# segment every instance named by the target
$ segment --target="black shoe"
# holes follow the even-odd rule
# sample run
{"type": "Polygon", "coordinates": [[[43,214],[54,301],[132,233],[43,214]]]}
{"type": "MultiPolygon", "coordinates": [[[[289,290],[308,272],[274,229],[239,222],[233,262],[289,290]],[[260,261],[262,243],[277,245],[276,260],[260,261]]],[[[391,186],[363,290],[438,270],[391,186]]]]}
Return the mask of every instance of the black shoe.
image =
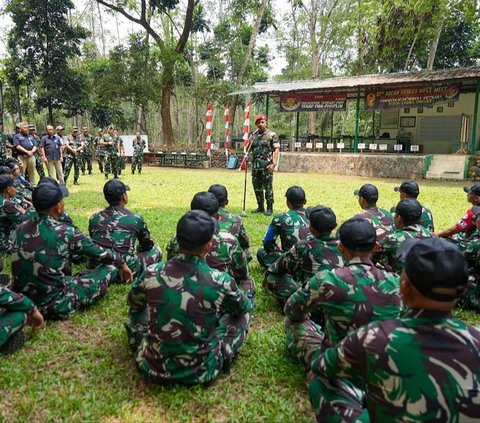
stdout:
{"type": "Polygon", "coordinates": [[[265,209],[263,208],[258,207],[257,209],[253,210],[252,209],[252,213],[264,213],[265,211],[265,209]]]}
{"type": "Polygon", "coordinates": [[[74,181],[74,185],[79,185],[79,182],[78,181],[74,181]]]}
{"type": "Polygon", "coordinates": [[[265,216],[271,216],[273,214],[273,210],[271,209],[267,209],[264,213],[265,216]]]}
{"type": "Polygon", "coordinates": [[[6,355],[11,354],[19,350],[24,346],[26,339],[26,337],[23,331],[17,331],[0,349],[0,354],[2,354],[6,355]]]}
{"type": "Polygon", "coordinates": [[[109,177],[107,173],[105,176],[106,179],[109,179],[109,177]]]}

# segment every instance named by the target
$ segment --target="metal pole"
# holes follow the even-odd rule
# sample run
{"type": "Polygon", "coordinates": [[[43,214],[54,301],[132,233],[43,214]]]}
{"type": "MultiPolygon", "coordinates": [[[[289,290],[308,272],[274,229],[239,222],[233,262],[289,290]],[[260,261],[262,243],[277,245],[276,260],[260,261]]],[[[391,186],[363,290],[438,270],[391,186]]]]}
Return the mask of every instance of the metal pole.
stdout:
{"type": "Polygon", "coordinates": [[[266,97],[266,113],[265,113],[268,121],[269,113],[269,95],[267,92],[266,97]]]}
{"type": "Polygon", "coordinates": [[[300,112],[296,112],[296,137],[295,142],[298,142],[299,136],[299,127],[300,123],[299,120],[299,116],[300,112]]]}
{"type": "Polygon", "coordinates": [[[358,135],[359,119],[359,115],[360,95],[360,89],[358,89],[357,92],[356,106],[355,125],[354,144],[354,152],[355,154],[358,150],[358,135]]]}
{"type": "Polygon", "coordinates": [[[477,79],[476,93],[475,95],[474,112],[473,125],[472,136],[470,146],[470,154],[473,155],[475,154],[476,144],[476,136],[477,132],[478,116],[479,101],[480,93],[480,79],[477,79]]]}

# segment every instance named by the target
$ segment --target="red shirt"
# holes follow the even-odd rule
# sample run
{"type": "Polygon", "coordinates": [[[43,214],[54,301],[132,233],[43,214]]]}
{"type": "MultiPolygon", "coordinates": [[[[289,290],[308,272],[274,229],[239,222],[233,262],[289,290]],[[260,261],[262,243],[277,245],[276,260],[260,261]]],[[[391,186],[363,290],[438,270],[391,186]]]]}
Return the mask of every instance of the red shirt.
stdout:
{"type": "Polygon", "coordinates": [[[473,213],[472,209],[469,209],[465,214],[456,224],[456,228],[461,232],[466,232],[472,229],[474,225],[473,218],[473,213]]]}

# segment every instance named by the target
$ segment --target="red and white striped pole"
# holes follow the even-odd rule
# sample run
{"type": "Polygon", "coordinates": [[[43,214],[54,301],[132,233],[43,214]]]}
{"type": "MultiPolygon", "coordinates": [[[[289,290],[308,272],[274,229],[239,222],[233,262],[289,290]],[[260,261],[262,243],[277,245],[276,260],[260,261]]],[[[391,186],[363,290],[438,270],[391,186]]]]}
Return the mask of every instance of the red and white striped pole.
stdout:
{"type": "Polygon", "coordinates": [[[240,168],[240,170],[245,170],[248,152],[247,150],[248,148],[250,133],[250,110],[251,102],[247,102],[246,105],[244,113],[243,136],[243,159],[240,168]]]}
{"type": "Polygon", "coordinates": [[[231,131],[230,126],[229,105],[228,102],[225,106],[224,116],[225,130],[225,151],[227,162],[228,165],[228,160],[230,145],[231,131]]]}
{"type": "Polygon", "coordinates": [[[207,150],[207,156],[211,157],[211,136],[212,132],[213,110],[213,105],[209,104],[207,108],[206,117],[206,140],[205,147],[207,150]]]}

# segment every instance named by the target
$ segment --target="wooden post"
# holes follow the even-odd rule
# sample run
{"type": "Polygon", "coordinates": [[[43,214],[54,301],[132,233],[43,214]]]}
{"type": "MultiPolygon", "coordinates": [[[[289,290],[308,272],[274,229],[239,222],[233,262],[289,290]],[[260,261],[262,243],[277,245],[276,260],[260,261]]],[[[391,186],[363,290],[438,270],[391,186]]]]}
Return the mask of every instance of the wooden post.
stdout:
{"type": "Polygon", "coordinates": [[[354,144],[354,152],[355,154],[358,150],[358,137],[359,119],[359,115],[360,95],[360,89],[358,89],[357,92],[356,106],[355,125],[354,144]]]}
{"type": "Polygon", "coordinates": [[[475,97],[474,110],[473,125],[472,136],[470,146],[470,153],[471,155],[475,154],[476,146],[476,139],[478,120],[478,109],[479,105],[480,89],[480,79],[477,79],[477,84],[475,97]]]}

